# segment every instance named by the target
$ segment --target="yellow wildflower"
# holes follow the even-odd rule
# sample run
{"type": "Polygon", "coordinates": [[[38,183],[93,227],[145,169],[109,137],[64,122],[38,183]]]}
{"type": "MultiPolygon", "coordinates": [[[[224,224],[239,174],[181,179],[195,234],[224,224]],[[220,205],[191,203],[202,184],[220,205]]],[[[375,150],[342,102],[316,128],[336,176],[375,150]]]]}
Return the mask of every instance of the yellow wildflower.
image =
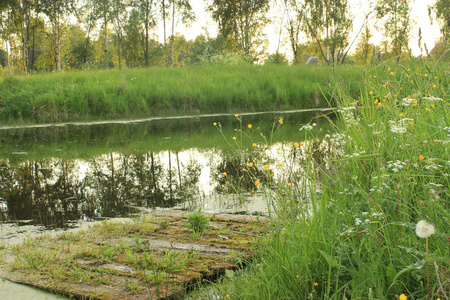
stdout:
{"type": "Polygon", "coordinates": [[[249,168],[250,167],[253,167],[253,163],[249,162],[251,163],[248,163],[249,168]]]}
{"type": "Polygon", "coordinates": [[[248,124],[248,128],[251,129],[252,128],[252,124],[248,124]]]}

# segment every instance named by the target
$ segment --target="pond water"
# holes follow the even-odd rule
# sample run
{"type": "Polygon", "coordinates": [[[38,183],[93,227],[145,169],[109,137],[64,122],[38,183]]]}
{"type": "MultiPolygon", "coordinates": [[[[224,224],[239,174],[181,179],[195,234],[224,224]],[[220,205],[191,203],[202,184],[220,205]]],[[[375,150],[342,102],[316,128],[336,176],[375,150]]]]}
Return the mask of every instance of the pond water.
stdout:
{"type": "Polygon", "coordinates": [[[320,153],[320,137],[326,133],[328,121],[320,116],[329,111],[305,111],[256,114],[243,114],[238,117],[231,115],[214,115],[198,117],[155,119],[105,123],[73,124],[63,124],[56,126],[39,126],[24,128],[0,128],[0,244],[12,244],[18,242],[25,236],[77,227],[86,222],[119,217],[133,217],[153,210],[174,209],[201,210],[205,212],[267,214],[271,208],[263,188],[277,183],[289,185],[302,180],[295,171],[302,160],[304,148],[293,143],[302,143],[320,153]],[[309,140],[300,129],[304,124],[316,124],[308,136],[317,136],[317,140],[309,140]],[[254,185],[257,179],[261,185],[254,185]]]}

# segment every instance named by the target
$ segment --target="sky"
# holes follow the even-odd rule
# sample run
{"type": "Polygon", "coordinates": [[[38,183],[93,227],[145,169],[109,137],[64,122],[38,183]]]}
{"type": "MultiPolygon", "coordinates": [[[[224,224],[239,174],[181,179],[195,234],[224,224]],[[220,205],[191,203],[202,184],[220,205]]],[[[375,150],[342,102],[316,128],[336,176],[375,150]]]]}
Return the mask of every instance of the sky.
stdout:
{"type": "MultiPolygon", "coordinates": [[[[424,44],[426,44],[428,51],[431,51],[440,35],[440,31],[438,26],[435,21],[431,26],[428,14],[428,6],[436,1],[434,0],[410,0],[411,12],[411,17],[414,24],[411,31],[409,47],[414,55],[426,54],[424,44]],[[419,26],[422,31],[422,51],[419,47],[418,42],[418,36],[419,26]]],[[[183,24],[178,24],[175,31],[183,35],[188,39],[193,39],[200,34],[209,34],[210,38],[217,36],[217,26],[210,16],[210,13],[205,12],[206,1],[192,0],[191,4],[198,20],[190,28],[184,28],[183,24]]],[[[269,40],[269,48],[268,52],[271,54],[276,52],[278,46],[279,34],[282,13],[279,12],[279,7],[283,5],[281,0],[276,0],[277,5],[272,5],[270,10],[268,16],[273,22],[272,26],[267,27],[265,31],[269,40]]],[[[349,4],[359,9],[353,11],[355,18],[354,29],[360,29],[362,22],[361,16],[363,16],[368,9],[367,0],[349,0],[349,4]]],[[[375,32],[370,42],[378,45],[382,39],[382,24],[378,24],[373,17],[371,24],[373,28],[380,27],[379,32],[375,32]]],[[[280,52],[286,52],[289,57],[289,46],[286,40],[280,49],[280,52]]],[[[284,37],[287,29],[283,28],[284,37]]],[[[357,41],[353,44],[356,45],[357,41]]],[[[355,34],[353,34],[352,40],[355,34]]]]}

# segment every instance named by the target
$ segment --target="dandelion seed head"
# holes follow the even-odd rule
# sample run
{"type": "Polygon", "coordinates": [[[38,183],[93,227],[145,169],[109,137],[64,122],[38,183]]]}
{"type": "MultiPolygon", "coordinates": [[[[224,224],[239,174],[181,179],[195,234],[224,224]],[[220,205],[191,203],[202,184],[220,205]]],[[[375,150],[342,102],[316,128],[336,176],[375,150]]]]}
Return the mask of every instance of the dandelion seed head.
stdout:
{"type": "Polygon", "coordinates": [[[435,229],[433,225],[431,224],[430,224],[424,220],[422,220],[418,222],[416,226],[416,235],[421,238],[427,238],[434,234],[435,233],[435,229]]]}

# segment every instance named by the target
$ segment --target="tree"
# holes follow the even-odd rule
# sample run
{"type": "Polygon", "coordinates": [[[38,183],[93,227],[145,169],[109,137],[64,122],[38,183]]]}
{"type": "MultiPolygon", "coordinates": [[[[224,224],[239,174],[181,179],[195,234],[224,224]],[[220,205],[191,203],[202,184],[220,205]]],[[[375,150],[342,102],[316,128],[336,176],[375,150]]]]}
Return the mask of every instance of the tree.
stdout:
{"type": "Polygon", "coordinates": [[[70,49],[69,53],[68,62],[73,70],[75,68],[79,68],[87,62],[87,58],[91,56],[92,49],[90,48],[86,49],[86,38],[87,40],[86,32],[81,29],[80,25],[72,25],[69,29],[68,37],[70,41],[70,49]]]}
{"type": "Polygon", "coordinates": [[[431,19],[433,13],[434,13],[436,17],[440,26],[441,31],[443,40],[446,42],[450,41],[450,0],[437,0],[435,4],[432,7],[431,4],[428,8],[428,12],[431,19]]]}
{"type": "Polygon", "coordinates": [[[411,27],[411,22],[409,16],[410,13],[409,0],[378,0],[376,7],[376,17],[384,22],[384,35],[390,42],[390,57],[397,57],[397,62],[399,59],[401,54],[408,49],[409,36],[411,27]]]}
{"type": "Polygon", "coordinates": [[[178,11],[181,16],[181,20],[183,24],[189,24],[195,20],[195,15],[189,2],[189,0],[168,0],[172,7],[172,24],[171,33],[172,31],[171,38],[171,54],[170,65],[174,67],[174,46],[176,17],[175,16],[178,11]]]}
{"type": "Polygon", "coordinates": [[[113,0],[112,5],[112,11],[111,13],[113,17],[112,18],[117,37],[117,45],[118,65],[120,69],[122,65],[121,60],[121,52],[123,37],[123,27],[127,17],[126,4],[121,0],[113,0]]]}
{"type": "Polygon", "coordinates": [[[6,58],[6,62],[10,72],[11,70],[11,66],[9,58],[10,54],[9,52],[11,47],[14,34],[17,33],[18,25],[18,2],[15,0],[2,0],[0,3],[0,39],[4,41],[5,45],[6,58]]]}
{"type": "Polygon", "coordinates": [[[144,45],[144,54],[145,66],[149,66],[149,39],[150,39],[149,35],[150,29],[156,25],[156,21],[154,17],[153,10],[155,4],[153,0],[134,0],[132,3],[133,7],[136,8],[139,13],[139,17],[144,26],[144,30],[145,36],[143,37],[144,45]]]}
{"type": "Polygon", "coordinates": [[[124,42],[124,50],[127,67],[137,67],[142,65],[141,57],[143,57],[144,50],[145,46],[142,39],[143,32],[140,18],[138,10],[132,9],[129,14],[128,22],[124,27],[125,34],[123,44],[124,42]]]}
{"type": "Polygon", "coordinates": [[[233,40],[238,49],[243,50],[245,54],[251,54],[251,52],[256,50],[259,45],[261,45],[263,35],[262,30],[268,22],[268,20],[265,15],[268,11],[269,7],[269,0],[213,0],[213,3],[207,8],[212,14],[213,19],[219,24],[219,34],[225,38],[233,40]]]}
{"type": "Polygon", "coordinates": [[[293,56],[293,63],[296,64],[300,62],[299,51],[298,47],[300,43],[299,38],[302,31],[302,14],[300,11],[301,7],[299,5],[296,0],[284,0],[284,3],[287,16],[287,28],[289,36],[289,40],[293,56]]]}
{"type": "Polygon", "coordinates": [[[317,44],[323,59],[327,64],[342,64],[351,47],[349,40],[349,33],[352,28],[352,21],[349,13],[347,0],[306,0],[301,4],[294,0],[297,11],[297,18],[301,19],[303,32],[305,32],[309,38],[317,44]]]}
{"type": "Polygon", "coordinates": [[[61,59],[60,55],[61,50],[60,39],[61,35],[60,30],[60,26],[61,18],[70,14],[75,8],[75,0],[41,0],[42,6],[42,11],[46,14],[49,19],[51,23],[53,28],[55,50],[55,63],[57,73],[61,70],[61,59]]]}
{"type": "Polygon", "coordinates": [[[372,35],[368,26],[365,26],[365,30],[361,35],[360,39],[357,45],[355,50],[354,59],[358,64],[363,65],[367,65],[371,63],[373,57],[374,45],[369,43],[370,39],[372,35]]]}

